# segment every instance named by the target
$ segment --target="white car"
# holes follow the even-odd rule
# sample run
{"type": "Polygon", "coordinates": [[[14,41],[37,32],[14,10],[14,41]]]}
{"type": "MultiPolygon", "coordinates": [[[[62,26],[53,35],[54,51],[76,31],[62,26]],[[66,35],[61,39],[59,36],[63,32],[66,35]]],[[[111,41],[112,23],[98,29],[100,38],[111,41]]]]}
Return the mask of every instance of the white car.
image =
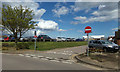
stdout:
{"type": "Polygon", "coordinates": [[[66,41],[66,38],[64,37],[57,37],[56,40],[57,42],[66,41]]]}

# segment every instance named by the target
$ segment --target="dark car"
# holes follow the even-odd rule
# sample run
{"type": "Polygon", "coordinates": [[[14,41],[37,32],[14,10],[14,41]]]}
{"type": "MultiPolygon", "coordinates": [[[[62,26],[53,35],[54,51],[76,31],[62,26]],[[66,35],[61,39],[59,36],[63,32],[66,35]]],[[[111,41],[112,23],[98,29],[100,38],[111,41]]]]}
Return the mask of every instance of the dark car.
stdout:
{"type": "Polygon", "coordinates": [[[101,49],[105,52],[109,52],[107,51],[113,52],[117,52],[119,50],[119,46],[116,44],[112,42],[105,40],[93,40],[89,41],[89,46],[88,44],[89,48],[94,48],[101,49]]]}
{"type": "Polygon", "coordinates": [[[39,35],[37,38],[38,41],[51,41],[53,39],[51,38],[47,35],[39,35]]]}
{"type": "Polygon", "coordinates": [[[76,39],[76,41],[83,41],[85,40],[78,38],[80,39],[76,39]]]}
{"type": "Polygon", "coordinates": [[[52,39],[47,35],[40,35],[36,38],[39,39],[52,39]]]}

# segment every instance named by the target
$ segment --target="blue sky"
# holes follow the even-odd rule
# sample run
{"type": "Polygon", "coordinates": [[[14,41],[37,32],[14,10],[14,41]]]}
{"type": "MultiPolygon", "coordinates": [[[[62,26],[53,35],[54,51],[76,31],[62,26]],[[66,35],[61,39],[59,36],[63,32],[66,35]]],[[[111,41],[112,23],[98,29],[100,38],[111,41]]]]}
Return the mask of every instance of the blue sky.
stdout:
{"type": "MultiPolygon", "coordinates": [[[[84,32],[84,28],[87,26],[91,26],[92,28],[93,29],[91,34],[89,35],[106,35],[104,36],[114,35],[114,31],[113,29],[118,27],[118,23],[117,18],[115,19],[110,20],[101,22],[98,21],[85,23],[71,24],[72,21],[77,21],[74,18],[78,16],[83,16],[90,17],[94,15],[91,15],[91,13],[98,10],[98,7],[94,7],[90,9],[92,10],[86,13],[86,11],[85,13],[86,9],[84,10],[82,10],[75,12],[74,11],[70,13],[66,13],[65,15],[61,15],[60,17],[55,16],[55,12],[54,14],[52,10],[56,8],[55,5],[58,4],[58,3],[54,2],[45,2],[43,3],[39,3],[39,7],[40,5],[39,9],[42,8],[46,10],[46,12],[41,18],[45,20],[52,20],[56,22],[57,23],[58,23],[59,28],[66,30],[67,31],[60,31],[62,32],[54,31],[46,33],[47,34],[52,37],[54,37],[52,38],[62,35],[60,36],[70,37],[74,37],[76,38],[84,36],[82,35],[87,35],[84,32]]],[[[69,2],[65,3],[59,3],[61,6],[66,6],[64,7],[70,8],[71,5],[75,5],[75,3],[73,2],[69,3],[69,2]]]]}
{"type": "MultiPolygon", "coordinates": [[[[84,32],[84,28],[87,26],[91,26],[92,28],[92,33],[89,34],[92,35],[105,35],[106,37],[110,35],[114,35],[114,32],[117,31],[118,27],[118,20],[117,22],[118,16],[118,9],[117,2],[111,2],[113,3],[107,2],[73,2],[31,2],[33,3],[26,2],[22,3],[20,2],[16,3],[12,2],[14,3],[5,3],[15,7],[13,6],[18,6],[22,4],[24,6],[26,6],[34,10],[35,16],[33,20],[36,21],[37,21],[38,27],[36,27],[38,32],[38,35],[42,34],[46,34],[53,38],[55,38],[59,36],[69,37],[82,38],[82,36],[87,35],[84,32]]],[[[24,35],[33,35],[34,29],[33,31],[32,29],[32,33],[31,31],[28,32],[24,35]]]]}

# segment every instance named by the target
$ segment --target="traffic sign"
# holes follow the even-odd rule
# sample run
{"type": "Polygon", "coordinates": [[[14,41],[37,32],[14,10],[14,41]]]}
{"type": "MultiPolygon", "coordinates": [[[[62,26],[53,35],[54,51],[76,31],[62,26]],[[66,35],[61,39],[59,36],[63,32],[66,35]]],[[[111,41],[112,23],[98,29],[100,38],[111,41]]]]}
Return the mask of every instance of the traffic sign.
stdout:
{"type": "Polygon", "coordinates": [[[36,34],[34,37],[37,38],[36,34]]]}
{"type": "Polygon", "coordinates": [[[85,27],[85,33],[91,33],[92,29],[90,26],[86,26],[88,27],[85,27]]]}

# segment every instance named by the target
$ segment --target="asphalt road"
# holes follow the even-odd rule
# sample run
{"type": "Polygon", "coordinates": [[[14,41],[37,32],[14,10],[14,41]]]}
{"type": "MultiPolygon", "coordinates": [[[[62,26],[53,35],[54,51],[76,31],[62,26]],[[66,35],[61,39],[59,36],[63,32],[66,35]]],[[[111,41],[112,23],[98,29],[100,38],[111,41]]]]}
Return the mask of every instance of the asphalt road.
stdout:
{"type": "Polygon", "coordinates": [[[100,69],[93,67],[92,67],[88,65],[80,64],[73,62],[75,61],[70,58],[70,57],[75,54],[77,54],[84,53],[87,47],[88,46],[77,46],[79,47],[74,47],[61,49],[57,49],[48,51],[24,51],[20,53],[22,54],[2,54],[2,70],[100,70],[100,69]]]}
{"type": "Polygon", "coordinates": [[[29,57],[30,58],[27,57],[15,55],[9,54],[11,55],[5,54],[3,54],[2,57],[2,70],[94,70],[91,68],[87,67],[80,64],[69,64],[58,62],[53,62],[51,61],[38,59],[29,57]]]}

